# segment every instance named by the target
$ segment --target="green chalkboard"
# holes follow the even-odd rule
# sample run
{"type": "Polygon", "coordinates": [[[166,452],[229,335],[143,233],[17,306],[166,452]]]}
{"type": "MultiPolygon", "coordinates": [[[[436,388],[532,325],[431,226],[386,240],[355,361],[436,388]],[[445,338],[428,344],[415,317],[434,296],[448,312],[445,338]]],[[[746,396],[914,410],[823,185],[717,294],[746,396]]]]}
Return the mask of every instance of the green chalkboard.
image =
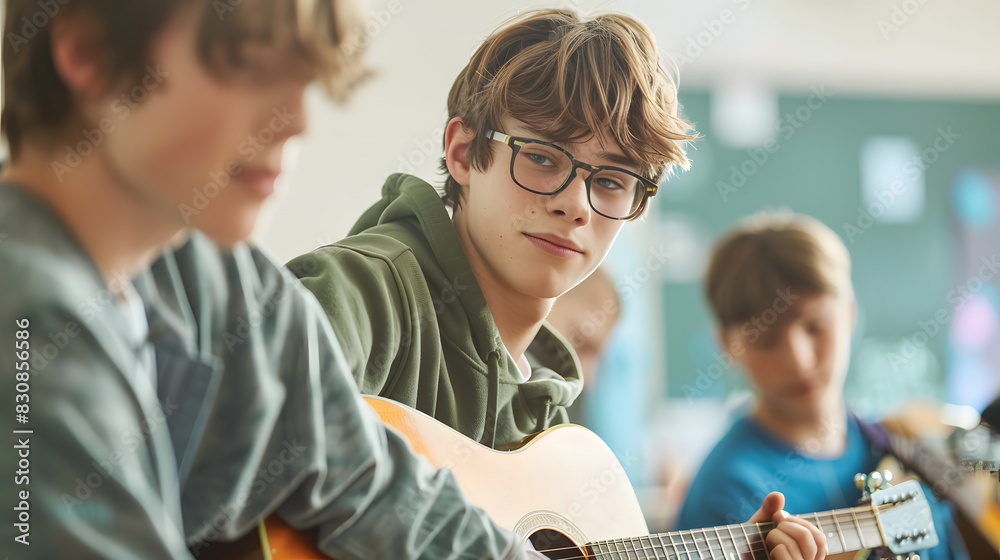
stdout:
{"type": "MultiPolygon", "coordinates": [[[[836,94],[808,113],[809,94],[779,96],[781,123],[772,152],[764,155],[726,147],[712,133],[709,93],[681,92],[684,116],[704,135],[690,152],[693,169],[664,183],[656,200],[659,218],[683,215],[694,219],[710,241],[738,219],[761,210],[784,207],[816,217],[835,230],[847,244],[854,263],[853,279],[859,304],[860,319],[847,393],[858,401],[874,387],[901,386],[908,393],[944,399],[948,336],[944,329],[925,343],[931,359],[901,370],[884,367],[887,351],[919,330],[918,322],[931,318],[940,309],[951,309],[945,297],[957,281],[950,190],[955,177],[965,168],[996,168],[1000,163],[1000,102],[901,99],[868,99],[836,94]],[[874,136],[905,136],[921,148],[931,146],[940,133],[949,129],[954,141],[925,169],[926,195],[924,214],[910,224],[875,224],[856,235],[847,224],[857,226],[861,207],[860,154],[864,142],[874,136]],[[738,188],[733,180],[734,168],[754,171],[738,188]],[[922,379],[912,371],[914,367],[926,373],[922,379]]],[[[709,378],[698,376],[716,362],[710,317],[698,281],[664,282],[662,294],[667,350],[668,398],[719,397],[746,387],[732,371],[719,376],[717,365],[709,378]]],[[[877,408],[873,400],[861,404],[877,408]]]]}

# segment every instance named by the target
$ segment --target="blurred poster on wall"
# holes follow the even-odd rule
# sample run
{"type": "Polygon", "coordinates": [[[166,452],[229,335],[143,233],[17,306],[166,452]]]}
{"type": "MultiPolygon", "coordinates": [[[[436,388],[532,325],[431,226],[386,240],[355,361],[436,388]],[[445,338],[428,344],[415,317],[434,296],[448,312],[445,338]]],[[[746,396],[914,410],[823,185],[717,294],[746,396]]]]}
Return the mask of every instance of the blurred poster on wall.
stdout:
{"type": "Polygon", "coordinates": [[[981,410],[1000,392],[1000,296],[997,288],[1000,284],[1000,222],[996,219],[1000,208],[1000,169],[987,170],[971,168],[958,174],[952,186],[951,197],[956,241],[955,284],[947,296],[948,303],[953,305],[949,331],[948,382],[949,400],[956,404],[965,404],[981,410]]]}

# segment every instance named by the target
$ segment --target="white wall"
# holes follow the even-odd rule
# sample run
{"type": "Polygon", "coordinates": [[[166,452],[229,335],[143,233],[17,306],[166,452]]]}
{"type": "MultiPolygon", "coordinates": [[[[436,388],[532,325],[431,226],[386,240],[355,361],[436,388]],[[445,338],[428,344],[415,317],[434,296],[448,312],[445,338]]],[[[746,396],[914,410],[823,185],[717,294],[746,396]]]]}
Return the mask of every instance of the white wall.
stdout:
{"type": "Polygon", "coordinates": [[[597,2],[589,0],[520,1],[515,4],[466,0],[394,0],[395,15],[389,12],[390,2],[374,1],[370,58],[379,75],[360,89],[348,107],[335,107],[316,92],[310,99],[311,128],[301,143],[297,164],[283,179],[287,187],[276,197],[256,237],[282,260],[344,237],[356,217],[377,198],[384,177],[413,163],[414,173],[435,183],[447,94],[453,80],[478,44],[500,23],[524,9],[543,6],[575,7],[582,10],[623,11],[637,16],[653,29],[663,51],[679,56],[682,87],[708,87],[729,75],[751,76],[782,90],[806,90],[821,83],[841,94],[948,97],[1000,99],[1000,34],[995,33],[1000,17],[1000,4],[991,0],[918,0],[825,2],[801,0],[624,0],[597,2]]]}

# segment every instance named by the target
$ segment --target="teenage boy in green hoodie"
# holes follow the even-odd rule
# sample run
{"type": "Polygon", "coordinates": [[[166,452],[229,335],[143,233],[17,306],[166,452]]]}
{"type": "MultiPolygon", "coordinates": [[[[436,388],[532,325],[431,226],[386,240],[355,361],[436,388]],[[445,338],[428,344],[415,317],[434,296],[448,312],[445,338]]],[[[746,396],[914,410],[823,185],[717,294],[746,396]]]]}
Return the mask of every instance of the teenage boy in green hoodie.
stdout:
{"type": "Polygon", "coordinates": [[[296,279],[260,251],[243,243],[274,183],[285,141],[303,130],[303,88],[316,77],[339,91],[352,81],[360,23],[351,0],[51,0],[5,0],[3,132],[13,154],[0,183],[0,399],[7,407],[3,427],[11,446],[0,455],[2,522],[0,556],[35,558],[193,559],[209,541],[233,539],[253,531],[261,519],[274,511],[295,527],[314,527],[319,548],[338,559],[538,558],[466,500],[453,476],[416,458],[402,437],[383,427],[360,398],[321,308],[296,279]]]}
{"type": "Polygon", "coordinates": [[[583,280],[599,266],[624,223],[641,215],[660,180],[675,167],[688,167],[682,144],[692,138],[688,124],[678,117],[674,85],[661,68],[652,35],[638,20],[614,13],[585,20],[569,11],[541,10],[527,13],[489,36],[457,78],[449,95],[442,167],[447,173],[444,197],[422,179],[400,174],[389,177],[381,200],[358,220],[347,239],[292,260],[288,266],[319,299],[340,339],[362,393],[384,396],[421,410],[482,444],[498,448],[568,419],[565,410],[582,391],[579,365],[566,340],[544,321],[555,299],[583,280]]]}
{"type": "MultiPolygon", "coordinates": [[[[583,388],[578,363],[567,341],[544,322],[556,298],[589,276],[601,263],[625,221],[639,217],[662,179],[674,167],[688,167],[682,144],[692,138],[688,124],[677,116],[676,89],[661,67],[653,37],[647,28],[629,16],[610,14],[585,20],[562,9],[531,11],[489,36],[459,75],[449,95],[442,167],[448,174],[443,198],[429,183],[401,173],[386,180],[380,201],[361,216],[346,239],[294,259],[288,266],[317,297],[329,317],[362,393],[388,397],[428,414],[484,445],[500,448],[567,419],[566,410],[583,388]]],[[[817,529],[793,517],[769,538],[770,558],[823,557],[825,540],[817,529]]],[[[772,495],[752,519],[771,518],[764,510],[783,504],[772,495]]]]}

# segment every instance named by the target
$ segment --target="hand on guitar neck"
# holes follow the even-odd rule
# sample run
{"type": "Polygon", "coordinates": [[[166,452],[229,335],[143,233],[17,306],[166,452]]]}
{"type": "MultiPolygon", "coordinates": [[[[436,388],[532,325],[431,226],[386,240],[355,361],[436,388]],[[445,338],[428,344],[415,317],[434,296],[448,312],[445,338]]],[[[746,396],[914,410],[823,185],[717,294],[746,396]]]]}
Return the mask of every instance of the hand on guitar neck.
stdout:
{"type": "MultiPolygon", "coordinates": [[[[792,516],[783,510],[785,499],[781,492],[772,492],[765,499],[760,508],[747,523],[758,523],[773,522],[777,524],[767,535],[765,541],[768,551],[768,557],[772,560],[819,560],[827,558],[826,538],[816,526],[800,518],[792,516]]],[[[850,558],[854,555],[849,554],[837,555],[830,558],[850,558]]]]}

